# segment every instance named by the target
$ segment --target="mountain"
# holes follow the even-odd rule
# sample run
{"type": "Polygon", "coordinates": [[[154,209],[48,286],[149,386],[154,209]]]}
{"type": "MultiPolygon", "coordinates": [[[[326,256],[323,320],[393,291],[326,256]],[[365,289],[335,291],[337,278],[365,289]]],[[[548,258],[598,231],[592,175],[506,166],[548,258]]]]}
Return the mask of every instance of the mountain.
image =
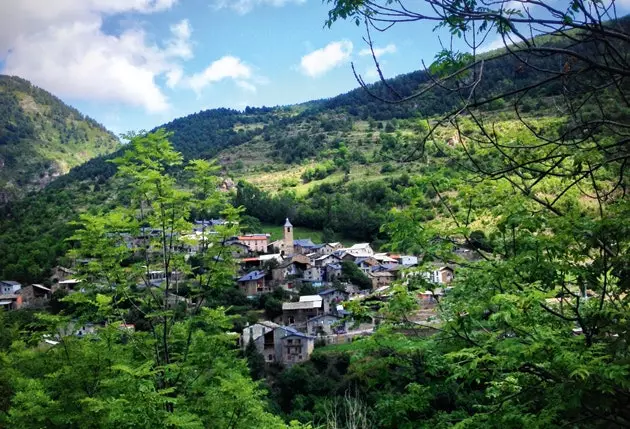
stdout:
{"type": "MultiPolygon", "coordinates": [[[[445,182],[455,183],[467,181],[465,168],[445,155],[452,143],[456,146],[461,137],[452,125],[446,124],[435,129],[430,146],[411,162],[400,162],[427,131],[428,122],[458,106],[461,99],[439,87],[420,98],[399,104],[386,104],[378,101],[360,88],[338,96],[290,106],[207,110],[176,119],[160,127],[172,132],[171,143],[187,160],[197,158],[218,159],[224,175],[238,183],[234,203],[245,208],[254,225],[279,225],[288,215],[295,226],[324,231],[329,238],[376,242],[385,238],[380,229],[394,207],[405,207],[414,196],[406,191],[425,175],[441,171],[445,182]]],[[[64,240],[71,235],[73,226],[67,223],[87,211],[95,213],[118,206],[123,197],[111,179],[115,172],[115,165],[106,161],[121,154],[120,150],[92,159],[53,181],[44,191],[0,208],[0,276],[28,282],[41,281],[71,245],[64,240]]],[[[541,78],[535,72],[520,67],[513,57],[498,52],[484,67],[484,81],[477,86],[476,95],[481,98],[491,98],[500,93],[529,86],[541,78]]],[[[554,96],[567,89],[556,82],[526,93],[522,100],[522,113],[543,129],[557,129],[564,119],[558,117],[554,96]]],[[[417,71],[370,85],[370,91],[380,96],[392,96],[392,90],[404,97],[426,86],[431,80],[425,71],[417,71]]],[[[490,114],[505,134],[523,132],[508,100],[497,99],[478,108],[490,114]]],[[[13,141],[29,141],[35,133],[23,119],[24,126],[11,128],[13,141]]],[[[564,66],[554,56],[530,58],[532,64],[549,69],[564,66]]],[[[420,221],[444,215],[430,211],[428,200],[435,197],[434,191],[424,183],[428,209],[419,216],[420,221]]],[[[23,90],[12,98],[17,107],[29,92],[23,90]]],[[[475,127],[462,118],[462,134],[475,127]]],[[[91,130],[104,130],[92,121],[86,120],[91,130]]],[[[32,87],[23,81],[13,79],[14,85],[32,87]]],[[[173,175],[183,178],[185,173],[174,170],[173,175]]],[[[77,112],[67,108],[71,117],[76,118],[77,112]]]]}
{"type": "Polygon", "coordinates": [[[0,204],[34,190],[41,189],[57,177],[65,174],[73,168],[97,156],[113,152],[120,144],[115,135],[108,131],[100,124],[64,103],[53,95],[18,77],[0,75],[0,204]]]}

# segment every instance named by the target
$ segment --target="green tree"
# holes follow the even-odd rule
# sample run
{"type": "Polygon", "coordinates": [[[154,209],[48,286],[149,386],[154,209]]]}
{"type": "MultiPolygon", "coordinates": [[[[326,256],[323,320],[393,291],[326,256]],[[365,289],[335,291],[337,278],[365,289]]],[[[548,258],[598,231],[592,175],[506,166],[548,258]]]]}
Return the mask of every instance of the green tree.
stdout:
{"type": "Polygon", "coordinates": [[[211,309],[204,304],[214,291],[233,287],[234,265],[222,243],[223,238],[233,235],[238,223],[238,211],[227,204],[216,188],[215,168],[204,160],[189,162],[192,191],[183,191],[168,171],[181,163],[181,155],[174,151],[164,131],[149,134],[133,135],[125,153],[115,161],[121,191],[126,192],[129,204],[98,215],[83,215],[73,238],[79,246],[71,252],[74,257],[89,258],[89,263],[81,267],[82,288],[87,292],[71,294],[65,300],[72,306],[60,316],[40,315],[49,327],[49,334],[60,342],[45,353],[17,344],[7,356],[13,394],[10,408],[0,419],[11,427],[255,427],[284,427],[283,422],[266,411],[262,391],[251,379],[245,361],[237,358],[233,350],[234,336],[227,331],[233,324],[222,307],[211,309]],[[194,276],[181,250],[186,246],[191,225],[187,221],[193,208],[199,213],[221,209],[227,224],[195,240],[202,269],[194,276]],[[60,333],[74,331],[73,325],[86,322],[107,323],[92,336],[92,341],[60,333]],[[129,332],[119,328],[133,310],[146,322],[146,331],[129,332]],[[164,273],[163,282],[157,286],[149,280],[156,271],[164,273]],[[128,246],[130,236],[143,237],[137,246],[128,246]],[[180,293],[185,287],[189,292],[187,300],[180,293]]]}

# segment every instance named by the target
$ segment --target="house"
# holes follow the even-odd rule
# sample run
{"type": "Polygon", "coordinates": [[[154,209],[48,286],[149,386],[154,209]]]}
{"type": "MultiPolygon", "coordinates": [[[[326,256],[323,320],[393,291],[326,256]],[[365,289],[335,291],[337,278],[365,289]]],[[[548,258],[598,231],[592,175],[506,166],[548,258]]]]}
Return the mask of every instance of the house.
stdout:
{"type": "Polygon", "coordinates": [[[318,253],[321,255],[329,255],[334,253],[335,252],[344,248],[343,244],[338,242],[333,242],[335,243],[326,243],[323,245],[318,249],[318,253]]]}
{"type": "Polygon", "coordinates": [[[293,241],[294,245],[293,247],[294,253],[306,254],[314,252],[315,249],[319,248],[319,246],[312,242],[311,239],[297,239],[293,241]]]}
{"type": "Polygon", "coordinates": [[[77,274],[74,270],[61,266],[57,266],[53,268],[51,277],[50,278],[51,283],[57,283],[61,281],[69,279],[75,276],[77,274]]]}
{"type": "Polygon", "coordinates": [[[286,302],[282,304],[282,308],[283,312],[282,317],[282,321],[284,325],[295,325],[305,327],[308,319],[319,315],[323,314],[323,301],[321,296],[317,295],[306,295],[300,297],[300,302],[286,302]]]}
{"type": "Polygon", "coordinates": [[[56,284],[52,285],[51,289],[52,293],[56,292],[58,290],[63,290],[67,292],[74,292],[78,290],[78,286],[81,281],[82,280],[74,279],[66,279],[68,280],[63,280],[56,283],[56,284]]]}
{"type": "Polygon", "coordinates": [[[308,360],[314,349],[314,342],[315,338],[295,330],[292,331],[285,328],[283,330],[288,334],[281,338],[282,349],[281,354],[281,359],[284,364],[288,366],[308,360]]]}
{"type": "Polygon", "coordinates": [[[247,246],[251,252],[266,253],[268,248],[270,234],[246,234],[238,237],[238,242],[239,242],[247,246]]]}
{"type": "Polygon", "coordinates": [[[321,267],[314,266],[307,269],[303,271],[303,275],[302,276],[303,280],[313,282],[321,282],[323,279],[323,275],[324,269],[321,267]]]}
{"type": "Polygon", "coordinates": [[[23,303],[21,295],[17,294],[4,294],[0,296],[0,310],[16,310],[21,308],[23,303]]]}
{"type": "Polygon", "coordinates": [[[214,231],[216,226],[226,225],[227,222],[223,219],[211,219],[207,220],[194,220],[193,231],[196,232],[214,231]]]}
{"type": "Polygon", "coordinates": [[[5,280],[1,281],[0,282],[0,295],[5,295],[16,294],[21,288],[21,284],[15,281],[5,280]]]}
{"type": "Polygon", "coordinates": [[[418,258],[417,256],[405,255],[401,255],[399,261],[401,265],[408,266],[414,266],[418,264],[418,258]]]}
{"type": "Polygon", "coordinates": [[[342,260],[339,256],[331,254],[326,254],[318,257],[313,260],[314,264],[313,265],[320,267],[324,267],[330,264],[338,263],[342,260]]]}
{"type": "Polygon", "coordinates": [[[375,253],[373,257],[381,264],[398,264],[399,262],[398,260],[389,256],[385,253],[375,253]]]}
{"type": "Polygon", "coordinates": [[[369,243],[359,243],[355,244],[349,248],[344,248],[345,252],[357,257],[371,257],[375,254],[369,243]]]}
{"type": "Polygon", "coordinates": [[[388,286],[392,283],[395,278],[394,272],[386,271],[375,271],[370,273],[369,272],[369,277],[372,281],[373,286],[374,290],[383,286],[388,286]]]}
{"type": "Polygon", "coordinates": [[[346,322],[339,316],[331,314],[326,314],[311,318],[307,322],[307,333],[312,336],[341,334],[347,332],[346,322]]]}
{"type": "Polygon", "coordinates": [[[379,265],[378,261],[371,257],[357,257],[354,261],[357,266],[363,273],[367,275],[371,272],[371,268],[375,266],[379,265]]]}
{"type": "Polygon", "coordinates": [[[425,274],[427,276],[428,280],[435,284],[450,284],[454,277],[454,271],[452,268],[445,266],[437,268],[437,269],[425,274]]]}
{"type": "MultiPolygon", "coordinates": [[[[243,329],[242,334],[240,340],[240,345],[242,349],[245,349],[249,343],[250,340],[254,341],[254,340],[267,333],[272,331],[281,326],[277,324],[269,321],[262,321],[251,325],[247,326],[243,329]]],[[[258,351],[262,353],[262,349],[258,351]]]]}
{"type": "Polygon", "coordinates": [[[274,323],[265,321],[245,328],[241,337],[241,347],[246,348],[250,340],[254,342],[256,348],[263,356],[266,363],[281,363],[289,366],[304,361],[308,360],[314,348],[314,342],[315,338],[300,332],[293,328],[285,326],[281,326],[274,323]]]}
{"type": "Polygon", "coordinates": [[[276,268],[272,270],[272,276],[273,280],[282,282],[289,278],[297,279],[302,277],[304,271],[307,269],[308,265],[302,262],[300,262],[291,258],[284,261],[276,268]]]}
{"type": "Polygon", "coordinates": [[[225,245],[230,250],[228,250],[233,258],[243,258],[249,255],[250,251],[249,246],[237,241],[225,245]]]}
{"type": "Polygon", "coordinates": [[[237,281],[239,289],[247,296],[253,296],[272,291],[268,287],[265,279],[266,273],[263,271],[253,271],[238,279],[237,281]]]}
{"type": "Polygon", "coordinates": [[[51,289],[39,284],[32,284],[22,288],[19,293],[22,297],[22,299],[24,306],[33,307],[40,307],[46,304],[50,299],[52,294],[51,289]]]}
{"type": "Polygon", "coordinates": [[[335,313],[337,305],[343,302],[348,300],[349,296],[347,292],[341,290],[335,289],[328,289],[318,293],[319,296],[322,297],[322,302],[324,314],[335,313]]]}
{"type": "Polygon", "coordinates": [[[335,264],[330,264],[325,267],[325,277],[328,282],[332,282],[338,279],[342,274],[342,268],[341,264],[337,263],[333,263],[335,264]]]}

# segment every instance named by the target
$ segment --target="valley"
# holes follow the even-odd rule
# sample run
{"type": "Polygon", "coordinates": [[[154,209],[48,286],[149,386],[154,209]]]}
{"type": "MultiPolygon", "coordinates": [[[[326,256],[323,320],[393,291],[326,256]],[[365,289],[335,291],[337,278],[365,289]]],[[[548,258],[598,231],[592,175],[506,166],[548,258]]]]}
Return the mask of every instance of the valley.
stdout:
{"type": "MultiPolygon", "coordinates": [[[[365,31],[366,49],[356,51],[346,38],[310,52],[289,69],[326,89],[327,60],[351,61],[357,88],[332,97],[275,106],[204,109],[175,119],[159,95],[176,104],[188,89],[200,100],[204,89],[220,99],[221,85],[234,80],[229,102],[244,94],[253,97],[273,83],[248,63],[230,55],[189,77],[184,61],[195,61],[190,37],[208,37],[198,26],[193,34],[187,20],[170,27],[169,38],[133,57],[133,66],[147,66],[157,89],[151,106],[166,122],[148,131],[130,132],[123,143],[102,125],[25,79],[0,75],[0,428],[244,428],[343,429],[445,428],[621,428],[630,426],[629,337],[630,210],[628,164],[630,160],[629,18],[617,17],[614,3],[578,1],[563,5],[534,2],[411,2],[327,0],[326,31],[336,32],[345,21],[365,31]],[[422,69],[385,79],[383,72],[399,48],[394,44],[379,46],[371,38],[438,23],[433,32],[452,38],[422,69]],[[371,59],[378,79],[365,82],[361,60],[371,59]]],[[[122,10],[149,19],[154,8],[184,7],[158,3],[122,10]]],[[[150,27],[139,27],[124,40],[143,47],[150,27]]],[[[242,1],[236,14],[245,20],[253,5],[242,1]]],[[[123,26],[116,8],[101,15],[123,26]]],[[[284,2],[254,5],[280,11],[284,2]]],[[[227,13],[225,4],[208,13],[227,13]]]]}

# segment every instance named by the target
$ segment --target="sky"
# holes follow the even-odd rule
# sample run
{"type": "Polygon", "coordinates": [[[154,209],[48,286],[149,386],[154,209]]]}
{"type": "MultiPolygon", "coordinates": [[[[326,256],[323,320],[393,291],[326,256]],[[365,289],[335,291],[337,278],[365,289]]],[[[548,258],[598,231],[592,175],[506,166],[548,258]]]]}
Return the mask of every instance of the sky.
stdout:
{"type": "MultiPolygon", "coordinates": [[[[316,0],[0,0],[0,73],[19,76],[52,93],[117,133],[152,128],[176,118],[210,108],[283,105],[330,97],[357,87],[350,65],[351,61],[367,82],[377,79],[372,59],[363,40],[365,30],[351,22],[340,21],[330,28],[324,26],[329,6],[316,0]]],[[[422,69],[422,60],[429,64],[441,46],[431,24],[398,25],[385,32],[373,34],[375,51],[387,77],[422,69]]],[[[496,45],[496,40],[488,40],[488,46],[496,45]]]]}

